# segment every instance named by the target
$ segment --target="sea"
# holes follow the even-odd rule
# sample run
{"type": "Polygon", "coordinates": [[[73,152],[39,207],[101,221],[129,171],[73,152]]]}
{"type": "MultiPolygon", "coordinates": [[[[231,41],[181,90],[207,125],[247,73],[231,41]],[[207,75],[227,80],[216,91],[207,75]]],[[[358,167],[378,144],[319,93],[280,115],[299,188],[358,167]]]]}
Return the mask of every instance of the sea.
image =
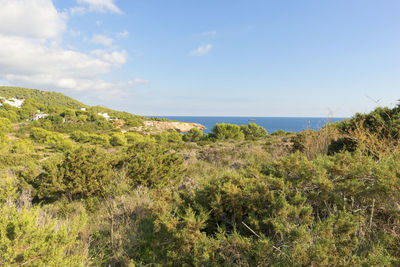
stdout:
{"type": "Polygon", "coordinates": [[[326,124],[344,120],[349,118],[333,118],[311,117],[225,117],[203,116],[157,116],[155,117],[179,121],[188,122],[199,123],[205,126],[207,129],[202,132],[207,133],[211,132],[215,124],[220,123],[228,123],[240,125],[245,125],[249,123],[255,123],[260,126],[266,129],[268,133],[272,133],[276,131],[282,130],[292,132],[299,132],[308,129],[318,130],[326,124]]]}

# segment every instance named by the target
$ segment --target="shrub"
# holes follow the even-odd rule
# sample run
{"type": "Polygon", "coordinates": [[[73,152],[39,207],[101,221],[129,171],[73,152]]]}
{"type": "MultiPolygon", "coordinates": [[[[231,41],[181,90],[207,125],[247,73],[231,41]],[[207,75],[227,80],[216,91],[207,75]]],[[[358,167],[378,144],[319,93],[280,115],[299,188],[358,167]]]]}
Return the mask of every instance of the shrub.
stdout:
{"type": "Polygon", "coordinates": [[[39,175],[34,185],[38,190],[38,194],[39,198],[46,198],[57,199],[61,197],[65,197],[69,200],[87,198],[92,196],[103,197],[109,194],[113,184],[113,172],[110,155],[96,148],[81,147],[65,153],[61,162],[49,161],[43,166],[44,172],[39,175]]]}
{"type": "Polygon", "coordinates": [[[87,256],[83,251],[83,245],[78,236],[86,220],[85,214],[82,214],[70,224],[54,219],[40,211],[39,208],[26,209],[16,208],[15,203],[19,195],[19,191],[11,177],[3,177],[0,173],[0,266],[77,266],[84,265],[87,256]]]}
{"type": "Polygon", "coordinates": [[[241,131],[240,126],[233,124],[220,123],[215,125],[212,131],[212,136],[216,138],[218,140],[235,139],[237,140],[244,139],[244,133],[241,131]]]}
{"type": "Polygon", "coordinates": [[[122,133],[113,133],[111,136],[109,141],[112,146],[123,146],[127,145],[127,141],[125,137],[122,133]]]}
{"type": "Polygon", "coordinates": [[[92,134],[86,132],[80,131],[76,131],[71,134],[71,139],[72,139],[77,142],[84,143],[98,144],[99,145],[108,146],[110,143],[110,138],[108,135],[104,135],[92,134]]]}
{"type": "Polygon", "coordinates": [[[0,149],[8,143],[8,137],[7,132],[11,130],[11,126],[12,126],[10,121],[6,118],[4,118],[0,117],[0,149]]]}
{"type": "Polygon", "coordinates": [[[158,142],[162,144],[172,143],[176,143],[178,144],[182,142],[182,134],[179,133],[175,131],[170,131],[166,132],[163,132],[158,134],[152,135],[156,140],[158,142]]]}
{"type": "Polygon", "coordinates": [[[155,140],[151,138],[152,137],[142,135],[142,134],[134,132],[128,132],[124,134],[127,141],[130,144],[141,142],[150,142],[155,140]]]}
{"type": "Polygon", "coordinates": [[[187,132],[188,133],[184,135],[183,138],[184,141],[195,142],[200,141],[203,137],[203,131],[196,128],[193,128],[187,132]]]}
{"type": "Polygon", "coordinates": [[[332,142],[336,142],[339,135],[337,129],[329,124],[317,131],[311,130],[307,130],[297,133],[290,139],[293,143],[293,151],[300,151],[306,154],[309,159],[313,159],[319,154],[328,154],[329,150],[332,150],[331,146],[332,142]]]}
{"type": "Polygon", "coordinates": [[[242,132],[243,132],[246,139],[250,139],[251,140],[264,137],[268,135],[267,131],[262,127],[254,123],[250,123],[247,125],[241,125],[240,128],[242,132]]]}
{"type": "Polygon", "coordinates": [[[3,133],[6,132],[10,131],[12,127],[12,125],[9,119],[1,117],[0,118],[0,133],[3,132],[3,133]]]}
{"type": "Polygon", "coordinates": [[[126,122],[126,125],[130,127],[138,127],[143,125],[143,121],[141,119],[137,118],[130,118],[132,119],[128,119],[126,122]]]}
{"type": "Polygon", "coordinates": [[[56,132],[48,131],[44,129],[40,128],[33,127],[30,132],[30,135],[32,139],[40,143],[42,143],[50,146],[50,148],[53,148],[60,151],[66,151],[71,149],[74,147],[74,143],[69,139],[65,137],[61,134],[56,132]]]}
{"type": "Polygon", "coordinates": [[[33,151],[33,146],[32,142],[28,139],[20,139],[16,141],[11,150],[12,153],[17,153],[21,154],[34,152],[33,151]]]}
{"type": "Polygon", "coordinates": [[[83,264],[87,255],[82,255],[82,251],[83,247],[78,238],[78,234],[83,222],[81,222],[70,229],[64,224],[57,223],[57,220],[48,220],[45,224],[39,225],[40,218],[38,209],[16,211],[15,207],[9,207],[1,204],[0,211],[0,265],[5,266],[21,266],[25,265],[32,266],[79,266],[83,264]]]}
{"type": "Polygon", "coordinates": [[[175,153],[170,151],[168,148],[162,145],[146,142],[148,143],[138,143],[131,146],[123,153],[120,165],[127,168],[127,173],[133,186],[142,185],[153,187],[161,187],[177,181],[181,178],[183,171],[183,159],[175,153]]]}
{"type": "Polygon", "coordinates": [[[277,136],[283,136],[293,134],[293,133],[289,131],[287,132],[283,130],[277,130],[279,131],[275,131],[270,135],[277,136]]]}
{"type": "Polygon", "coordinates": [[[19,118],[19,116],[15,111],[11,110],[6,111],[4,110],[0,110],[0,117],[6,118],[10,120],[10,121],[16,123],[14,122],[18,122],[19,118]]]}

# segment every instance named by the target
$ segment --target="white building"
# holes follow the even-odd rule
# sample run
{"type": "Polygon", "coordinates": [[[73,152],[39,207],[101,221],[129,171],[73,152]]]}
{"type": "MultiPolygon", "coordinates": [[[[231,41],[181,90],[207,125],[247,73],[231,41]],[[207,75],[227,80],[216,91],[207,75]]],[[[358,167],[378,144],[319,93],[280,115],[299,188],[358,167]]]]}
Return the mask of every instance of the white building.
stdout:
{"type": "Polygon", "coordinates": [[[40,119],[45,118],[50,115],[43,113],[39,110],[37,111],[38,113],[33,116],[33,120],[36,121],[40,119]]]}
{"type": "Polygon", "coordinates": [[[108,120],[110,119],[110,115],[109,117],[108,113],[98,113],[99,116],[102,116],[108,120]]]}
{"type": "Polygon", "coordinates": [[[4,103],[19,108],[21,108],[24,102],[24,99],[20,99],[12,98],[8,99],[1,97],[0,98],[0,106],[4,103]]]}
{"type": "Polygon", "coordinates": [[[82,108],[79,110],[83,111],[86,111],[86,108],[82,108]]]}

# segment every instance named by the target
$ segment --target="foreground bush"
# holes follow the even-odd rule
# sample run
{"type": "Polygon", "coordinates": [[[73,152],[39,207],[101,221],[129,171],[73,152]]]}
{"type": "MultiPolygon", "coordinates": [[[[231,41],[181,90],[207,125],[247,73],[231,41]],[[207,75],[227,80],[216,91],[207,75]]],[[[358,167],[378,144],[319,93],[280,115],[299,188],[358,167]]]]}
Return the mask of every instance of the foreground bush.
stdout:
{"type": "Polygon", "coordinates": [[[397,266],[400,251],[397,245],[400,240],[400,233],[397,225],[400,221],[398,210],[400,204],[398,171],[400,167],[400,154],[388,155],[377,163],[371,155],[343,153],[332,156],[319,156],[314,160],[310,160],[304,155],[297,153],[271,162],[265,162],[261,172],[252,168],[244,170],[241,174],[233,173],[226,173],[214,178],[205,179],[194,191],[182,191],[177,195],[167,191],[157,193],[157,201],[151,210],[152,215],[143,220],[138,236],[139,244],[131,255],[136,260],[145,264],[156,263],[169,266],[198,265],[219,266],[223,265],[236,266],[397,266]]]}
{"type": "Polygon", "coordinates": [[[16,207],[17,198],[19,198],[19,192],[15,179],[0,174],[0,266],[79,266],[85,264],[87,257],[83,245],[79,238],[79,234],[86,221],[86,215],[82,214],[68,223],[54,219],[44,213],[37,207],[29,210],[24,207],[16,207]]]}
{"type": "Polygon", "coordinates": [[[82,243],[78,240],[78,235],[83,222],[76,222],[75,225],[69,226],[51,219],[41,223],[43,220],[40,216],[38,209],[28,210],[24,209],[19,211],[12,207],[1,205],[0,208],[0,266],[79,266],[83,264],[86,257],[83,252],[82,243]]]}
{"type": "Polygon", "coordinates": [[[151,187],[158,187],[165,186],[169,184],[177,182],[182,176],[184,167],[182,158],[175,153],[170,151],[170,149],[166,146],[150,142],[143,142],[141,143],[137,143],[129,147],[123,155],[119,165],[126,169],[130,181],[133,186],[139,185],[143,185],[151,187]]]}
{"type": "Polygon", "coordinates": [[[81,148],[66,152],[60,162],[49,161],[43,166],[44,172],[40,174],[34,182],[34,186],[38,189],[38,194],[39,198],[47,198],[58,199],[65,196],[68,200],[72,200],[86,198],[94,196],[99,197],[103,197],[107,195],[111,192],[111,188],[113,184],[113,171],[110,156],[101,150],[95,148],[79,147],[81,148]]]}

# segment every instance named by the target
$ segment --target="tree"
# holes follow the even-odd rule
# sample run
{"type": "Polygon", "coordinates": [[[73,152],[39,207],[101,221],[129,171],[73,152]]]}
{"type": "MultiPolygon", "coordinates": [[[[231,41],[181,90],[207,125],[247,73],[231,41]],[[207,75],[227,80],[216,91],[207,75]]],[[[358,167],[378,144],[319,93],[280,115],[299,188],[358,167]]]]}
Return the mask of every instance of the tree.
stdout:
{"type": "Polygon", "coordinates": [[[254,123],[250,123],[247,125],[241,125],[240,128],[243,133],[244,133],[246,139],[250,139],[251,140],[264,137],[268,135],[267,131],[262,127],[254,123]]]}
{"type": "Polygon", "coordinates": [[[233,139],[238,140],[244,139],[244,135],[240,128],[240,126],[233,124],[221,123],[215,125],[212,131],[212,136],[219,140],[233,139]]]}

